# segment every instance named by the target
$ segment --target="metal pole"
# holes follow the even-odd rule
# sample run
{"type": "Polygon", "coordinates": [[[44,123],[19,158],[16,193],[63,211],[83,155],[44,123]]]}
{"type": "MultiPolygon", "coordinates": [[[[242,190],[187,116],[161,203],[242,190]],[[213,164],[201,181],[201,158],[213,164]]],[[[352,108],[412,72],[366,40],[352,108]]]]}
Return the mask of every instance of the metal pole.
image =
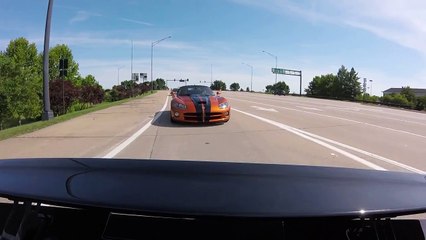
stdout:
{"type": "Polygon", "coordinates": [[[250,89],[251,93],[253,90],[252,86],[253,76],[253,68],[251,65],[251,85],[250,89]]]}
{"type": "Polygon", "coordinates": [[[153,53],[154,41],[151,45],[151,75],[150,73],[151,77],[151,93],[153,90],[153,53]]]}
{"type": "Polygon", "coordinates": [[[53,0],[49,0],[46,20],[45,31],[44,43],[43,60],[43,103],[44,107],[42,115],[42,120],[49,120],[53,118],[54,116],[50,106],[49,85],[49,50],[50,34],[51,20],[53,5],[53,0]]]}
{"type": "Polygon", "coordinates": [[[248,64],[243,62],[242,64],[247,66],[251,68],[251,84],[250,89],[251,87],[250,91],[253,91],[252,88],[253,72],[253,66],[252,66],[248,64]]]}
{"type": "Polygon", "coordinates": [[[117,81],[117,85],[120,85],[119,81],[120,75],[120,67],[118,67],[118,74],[117,81]]]}
{"type": "Polygon", "coordinates": [[[372,84],[373,80],[369,80],[370,82],[370,96],[372,96],[372,84]]]}
{"type": "Polygon", "coordinates": [[[300,71],[300,92],[299,94],[301,97],[302,93],[302,71],[300,71]]]}
{"type": "MultiPolygon", "coordinates": [[[[275,68],[277,68],[277,56],[272,54],[268,52],[263,50],[262,52],[263,52],[275,58],[275,64],[276,62],[275,68]]],[[[277,83],[277,71],[275,74],[275,83],[277,83]]]]}
{"type": "MultiPolygon", "coordinates": [[[[275,83],[277,83],[277,71],[275,74],[275,83]]],[[[277,69],[277,56],[275,56],[276,66],[277,69]]]]}
{"type": "Polygon", "coordinates": [[[165,39],[171,38],[171,36],[167,36],[169,37],[166,37],[162,39],[152,42],[151,47],[151,93],[154,89],[153,88],[153,50],[154,46],[161,42],[162,41],[167,40],[165,39]]]}
{"type": "Polygon", "coordinates": [[[133,40],[131,40],[131,75],[130,80],[133,80],[133,40]]]}
{"type": "Polygon", "coordinates": [[[63,76],[62,77],[62,89],[63,97],[62,95],[63,99],[62,98],[63,102],[63,114],[65,114],[65,99],[64,86],[64,82],[65,80],[63,76]]]}

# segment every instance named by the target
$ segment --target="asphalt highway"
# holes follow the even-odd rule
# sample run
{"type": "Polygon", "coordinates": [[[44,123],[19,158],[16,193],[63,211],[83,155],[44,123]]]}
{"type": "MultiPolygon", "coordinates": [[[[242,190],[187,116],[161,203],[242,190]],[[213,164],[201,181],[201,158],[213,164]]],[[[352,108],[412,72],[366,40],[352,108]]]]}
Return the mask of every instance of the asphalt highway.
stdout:
{"type": "Polygon", "coordinates": [[[288,96],[279,96],[242,92],[223,92],[222,95],[228,99],[232,108],[231,119],[228,123],[215,125],[174,124],[169,121],[170,96],[165,90],[153,95],[93,113],[28,134],[0,141],[0,158],[45,157],[89,157],[178,160],[226,161],[327,166],[423,173],[426,169],[426,114],[418,112],[348,102],[288,96]]]}

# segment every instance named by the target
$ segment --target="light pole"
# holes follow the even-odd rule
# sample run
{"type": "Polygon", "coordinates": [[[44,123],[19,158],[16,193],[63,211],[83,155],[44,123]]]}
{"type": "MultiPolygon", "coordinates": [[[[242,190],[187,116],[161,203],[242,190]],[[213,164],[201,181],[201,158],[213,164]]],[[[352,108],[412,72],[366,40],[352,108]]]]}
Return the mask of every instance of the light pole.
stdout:
{"type": "Polygon", "coordinates": [[[124,67],[122,66],[121,66],[117,68],[118,72],[117,81],[117,85],[120,85],[120,69],[124,67]]]}
{"type": "Polygon", "coordinates": [[[253,75],[253,66],[252,66],[248,64],[243,62],[242,64],[247,66],[251,68],[251,82],[250,91],[253,91],[252,87],[253,75]]]}
{"type": "Polygon", "coordinates": [[[54,116],[50,106],[49,85],[49,48],[50,36],[51,20],[53,4],[53,0],[49,0],[46,20],[45,31],[44,41],[43,62],[43,106],[44,106],[42,114],[42,120],[49,120],[53,118],[54,116]]]}
{"type": "MultiPolygon", "coordinates": [[[[277,56],[272,54],[268,52],[263,50],[262,52],[263,52],[275,58],[275,64],[276,62],[275,67],[276,69],[277,67],[277,56]]],[[[277,83],[277,72],[275,72],[275,83],[277,83]]]]}
{"type": "Polygon", "coordinates": [[[171,38],[171,36],[167,36],[169,37],[166,37],[162,39],[152,42],[151,47],[151,93],[153,90],[153,52],[154,46],[161,42],[162,41],[163,41],[167,39],[171,38]]]}
{"type": "Polygon", "coordinates": [[[130,80],[133,80],[133,40],[131,40],[131,66],[130,70],[131,74],[130,76],[130,80]]]}
{"type": "Polygon", "coordinates": [[[369,80],[370,82],[370,96],[372,96],[372,84],[373,80],[369,80]]]}

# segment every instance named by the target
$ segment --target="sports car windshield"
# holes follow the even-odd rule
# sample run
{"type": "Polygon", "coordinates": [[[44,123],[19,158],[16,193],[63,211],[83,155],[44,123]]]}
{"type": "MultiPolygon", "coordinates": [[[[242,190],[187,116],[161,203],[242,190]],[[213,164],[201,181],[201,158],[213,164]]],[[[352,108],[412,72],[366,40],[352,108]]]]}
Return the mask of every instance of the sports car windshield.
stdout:
{"type": "Polygon", "coordinates": [[[177,91],[178,96],[189,96],[193,95],[208,96],[214,96],[214,94],[210,87],[202,86],[184,86],[186,87],[182,87],[177,91]]]}

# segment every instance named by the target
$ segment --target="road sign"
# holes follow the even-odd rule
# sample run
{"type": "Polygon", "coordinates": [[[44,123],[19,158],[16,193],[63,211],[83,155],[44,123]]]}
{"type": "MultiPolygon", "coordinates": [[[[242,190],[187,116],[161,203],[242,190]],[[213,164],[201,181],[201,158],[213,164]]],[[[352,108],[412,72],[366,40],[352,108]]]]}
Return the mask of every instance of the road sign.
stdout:
{"type": "Polygon", "coordinates": [[[139,73],[132,73],[132,80],[135,81],[139,81],[139,73]]]}
{"type": "Polygon", "coordinates": [[[294,76],[298,76],[300,79],[300,91],[299,95],[302,95],[302,71],[300,70],[283,69],[279,68],[272,68],[272,73],[277,74],[289,75],[294,76]]]}
{"type": "Polygon", "coordinates": [[[277,74],[284,74],[284,69],[276,68],[272,68],[272,73],[277,74]]]}
{"type": "Polygon", "coordinates": [[[297,70],[286,69],[276,68],[272,68],[272,73],[277,74],[289,75],[296,76],[301,76],[301,71],[297,70]]]}
{"type": "Polygon", "coordinates": [[[147,80],[147,73],[140,73],[140,75],[139,79],[142,79],[143,82],[147,80]]]}

